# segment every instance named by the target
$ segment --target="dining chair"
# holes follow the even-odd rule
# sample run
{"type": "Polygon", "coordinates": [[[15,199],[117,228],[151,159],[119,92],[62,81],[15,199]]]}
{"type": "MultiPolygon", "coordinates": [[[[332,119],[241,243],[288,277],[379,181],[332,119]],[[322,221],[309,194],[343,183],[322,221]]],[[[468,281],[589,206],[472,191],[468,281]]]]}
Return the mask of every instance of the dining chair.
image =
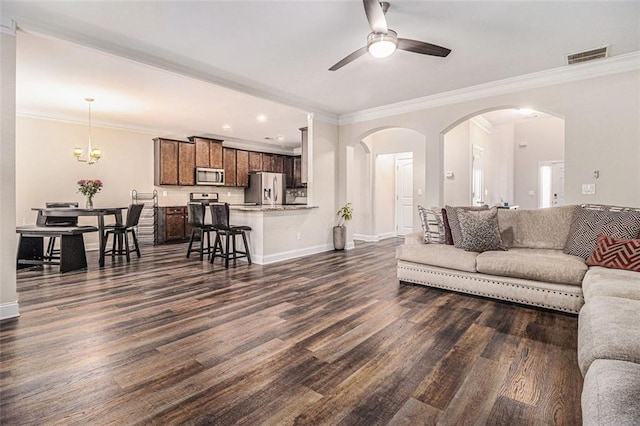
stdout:
{"type": "Polygon", "coordinates": [[[135,232],[135,228],[138,224],[144,204],[131,204],[128,208],[126,220],[124,224],[113,224],[105,226],[105,236],[102,249],[105,255],[110,253],[112,257],[116,255],[126,255],[127,262],[130,262],[130,247],[128,238],[128,234],[131,233],[134,245],[134,249],[138,258],[141,256],[137,237],[135,232]],[[109,235],[113,235],[112,250],[106,250],[109,235]],[[121,237],[124,237],[124,249],[121,245],[121,237]],[[116,242],[118,242],[118,247],[116,250],[116,242]]]}
{"type": "Polygon", "coordinates": [[[194,202],[190,202],[188,205],[188,223],[191,227],[191,234],[186,257],[189,258],[191,252],[198,252],[200,261],[202,261],[205,254],[209,255],[211,252],[211,246],[210,233],[215,230],[212,224],[206,224],[205,221],[206,206],[204,203],[194,202]],[[196,234],[200,233],[200,241],[199,248],[192,248],[196,234]],[[205,234],[206,236],[206,247],[205,244],[205,234]]]}
{"type": "MultiPolygon", "coordinates": [[[[44,226],[78,226],[78,216],[68,217],[64,217],[44,216],[42,221],[38,218],[37,224],[44,226]]],[[[60,259],[60,248],[55,249],[56,238],[55,236],[49,238],[47,250],[44,256],[47,259],[60,259]]],[[[78,202],[46,202],[44,207],[51,208],[70,208],[79,206],[78,202]]]]}
{"type": "Polygon", "coordinates": [[[229,203],[211,203],[210,206],[212,217],[212,225],[216,232],[216,236],[213,249],[210,258],[210,263],[213,263],[216,257],[220,257],[224,259],[225,268],[228,268],[230,259],[235,260],[239,258],[246,257],[249,264],[252,263],[251,257],[246,235],[246,232],[251,230],[251,227],[242,225],[236,226],[229,224],[229,203]],[[235,236],[242,235],[244,247],[244,251],[237,250],[235,236]],[[225,246],[223,249],[221,237],[225,237],[225,246]],[[232,246],[230,251],[230,242],[232,246]]]}

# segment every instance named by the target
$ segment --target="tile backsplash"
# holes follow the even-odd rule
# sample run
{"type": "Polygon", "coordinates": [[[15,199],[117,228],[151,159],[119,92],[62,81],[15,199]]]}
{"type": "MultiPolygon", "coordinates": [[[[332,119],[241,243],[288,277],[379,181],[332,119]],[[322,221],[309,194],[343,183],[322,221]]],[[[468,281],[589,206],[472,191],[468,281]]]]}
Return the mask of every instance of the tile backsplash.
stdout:
{"type": "Polygon", "coordinates": [[[244,188],[219,187],[197,186],[199,187],[189,186],[158,186],[154,187],[158,192],[158,203],[160,207],[171,206],[181,206],[186,205],[189,201],[189,196],[191,192],[210,193],[218,193],[220,202],[227,202],[231,204],[239,204],[244,202],[244,188]]]}

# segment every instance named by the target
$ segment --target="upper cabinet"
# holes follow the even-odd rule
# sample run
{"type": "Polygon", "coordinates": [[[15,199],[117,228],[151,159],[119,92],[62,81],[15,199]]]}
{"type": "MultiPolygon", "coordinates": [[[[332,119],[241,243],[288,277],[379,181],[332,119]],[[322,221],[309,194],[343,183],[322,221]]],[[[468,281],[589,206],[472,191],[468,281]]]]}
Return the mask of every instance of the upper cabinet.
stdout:
{"type": "Polygon", "coordinates": [[[195,167],[199,167],[221,169],[223,168],[223,164],[222,141],[220,140],[193,136],[188,139],[193,142],[195,146],[195,167]]]}
{"type": "Polygon", "coordinates": [[[236,163],[236,149],[223,147],[222,149],[223,155],[224,176],[225,182],[225,186],[236,186],[236,172],[237,168],[236,163]]]}
{"type": "Polygon", "coordinates": [[[195,185],[195,145],[191,143],[178,143],[178,185],[190,186],[195,185]]]}
{"type": "Polygon", "coordinates": [[[249,167],[248,171],[251,172],[259,171],[263,171],[263,153],[259,152],[250,151],[249,154],[249,167]]]}
{"type": "Polygon", "coordinates": [[[301,183],[307,183],[308,179],[308,128],[304,127],[299,129],[301,132],[302,153],[301,160],[301,183]]]}
{"type": "Polygon", "coordinates": [[[236,150],[236,186],[243,187],[248,187],[249,183],[249,179],[248,175],[249,171],[249,152],[242,150],[236,150]]]}
{"type": "Polygon", "coordinates": [[[154,181],[155,185],[195,185],[194,175],[195,159],[195,145],[191,143],[168,139],[160,138],[154,139],[154,160],[155,164],[154,173],[154,181]]]}
{"type": "Polygon", "coordinates": [[[220,140],[191,136],[188,142],[162,138],[154,138],[154,158],[155,162],[154,175],[154,185],[176,185],[191,186],[195,185],[195,167],[224,169],[225,186],[247,187],[249,183],[248,173],[253,172],[265,171],[285,174],[286,187],[300,187],[305,186],[302,181],[301,161],[299,156],[293,156],[242,150],[233,148],[223,147],[220,140]]]}

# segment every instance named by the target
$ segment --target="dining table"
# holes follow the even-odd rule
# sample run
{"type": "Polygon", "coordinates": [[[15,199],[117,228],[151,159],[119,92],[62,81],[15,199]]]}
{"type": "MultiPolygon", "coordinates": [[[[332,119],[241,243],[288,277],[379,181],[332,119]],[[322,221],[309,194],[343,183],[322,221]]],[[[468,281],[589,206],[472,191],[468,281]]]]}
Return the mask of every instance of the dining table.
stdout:
{"type": "Polygon", "coordinates": [[[99,237],[99,266],[104,268],[105,260],[104,248],[105,236],[105,227],[104,218],[111,215],[115,216],[115,224],[122,224],[122,211],[128,207],[104,207],[90,208],[68,207],[40,207],[31,209],[34,211],[38,211],[40,216],[49,217],[69,217],[92,216],[97,217],[99,237]]]}

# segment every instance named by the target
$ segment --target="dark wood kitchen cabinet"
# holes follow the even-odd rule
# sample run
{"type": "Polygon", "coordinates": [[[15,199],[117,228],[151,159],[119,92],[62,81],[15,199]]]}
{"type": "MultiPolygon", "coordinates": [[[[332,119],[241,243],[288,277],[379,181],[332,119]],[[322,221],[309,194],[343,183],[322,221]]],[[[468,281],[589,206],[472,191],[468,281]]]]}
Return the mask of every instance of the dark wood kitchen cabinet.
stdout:
{"type": "Polygon", "coordinates": [[[223,167],[222,146],[222,142],[221,140],[192,136],[188,138],[195,146],[195,167],[222,169],[223,167]]]}
{"type": "Polygon", "coordinates": [[[156,138],[154,141],[154,181],[155,185],[177,185],[178,181],[178,145],[180,142],[172,140],[156,138]]]}
{"type": "Polygon", "coordinates": [[[263,153],[259,152],[250,151],[249,154],[249,172],[254,172],[263,171],[263,153]]]}
{"type": "Polygon", "coordinates": [[[223,147],[223,158],[224,174],[225,186],[236,186],[236,172],[237,168],[236,163],[236,149],[223,147]]]}
{"type": "Polygon", "coordinates": [[[249,151],[237,150],[236,153],[236,186],[241,187],[248,187],[249,183],[249,151]]]}
{"type": "Polygon", "coordinates": [[[186,206],[174,206],[170,207],[163,207],[159,208],[158,223],[158,243],[183,242],[189,239],[191,232],[191,228],[188,222],[188,212],[186,206]]]}
{"type": "Polygon", "coordinates": [[[275,154],[263,153],[262,156],[262,171],[269,172],[274,172],[275,170],[275,159],[274,161],[275,154]]]}
{"type": "Polygon", "coordinates": [[[191,186],[195,185],[195,144],[191,143],[178,143],[178,185],[191,186]]]}
{"type": "Polygon", "coordinates": [[[284,172],[286,180],[286,187],[289,188],[294,187],[295,183],[294,176],[294,167],[293,165],[294,161],[294,157],[288,156],[284,156],[283,158],[284,172]]]}
{"type": "Polygon", "coordinates": [[[154,181],[155,185],[195,185],[194,173],[195,163],[195,146],[193,143],[161,138],[156,138],[154,148],[154,181]]]}
{"type": "Polygon", "coordinates": [[[302,160],[300,156],[297,156],[293,158],[293,186],[297,188],[306,186],[302,181],[302,160]]]}
{"type": "Polygon", "coordinates": [[[280,155],[274,155],[274,158],[273,171],[277,173],[284,173],[284,156],[280,155]]]}

